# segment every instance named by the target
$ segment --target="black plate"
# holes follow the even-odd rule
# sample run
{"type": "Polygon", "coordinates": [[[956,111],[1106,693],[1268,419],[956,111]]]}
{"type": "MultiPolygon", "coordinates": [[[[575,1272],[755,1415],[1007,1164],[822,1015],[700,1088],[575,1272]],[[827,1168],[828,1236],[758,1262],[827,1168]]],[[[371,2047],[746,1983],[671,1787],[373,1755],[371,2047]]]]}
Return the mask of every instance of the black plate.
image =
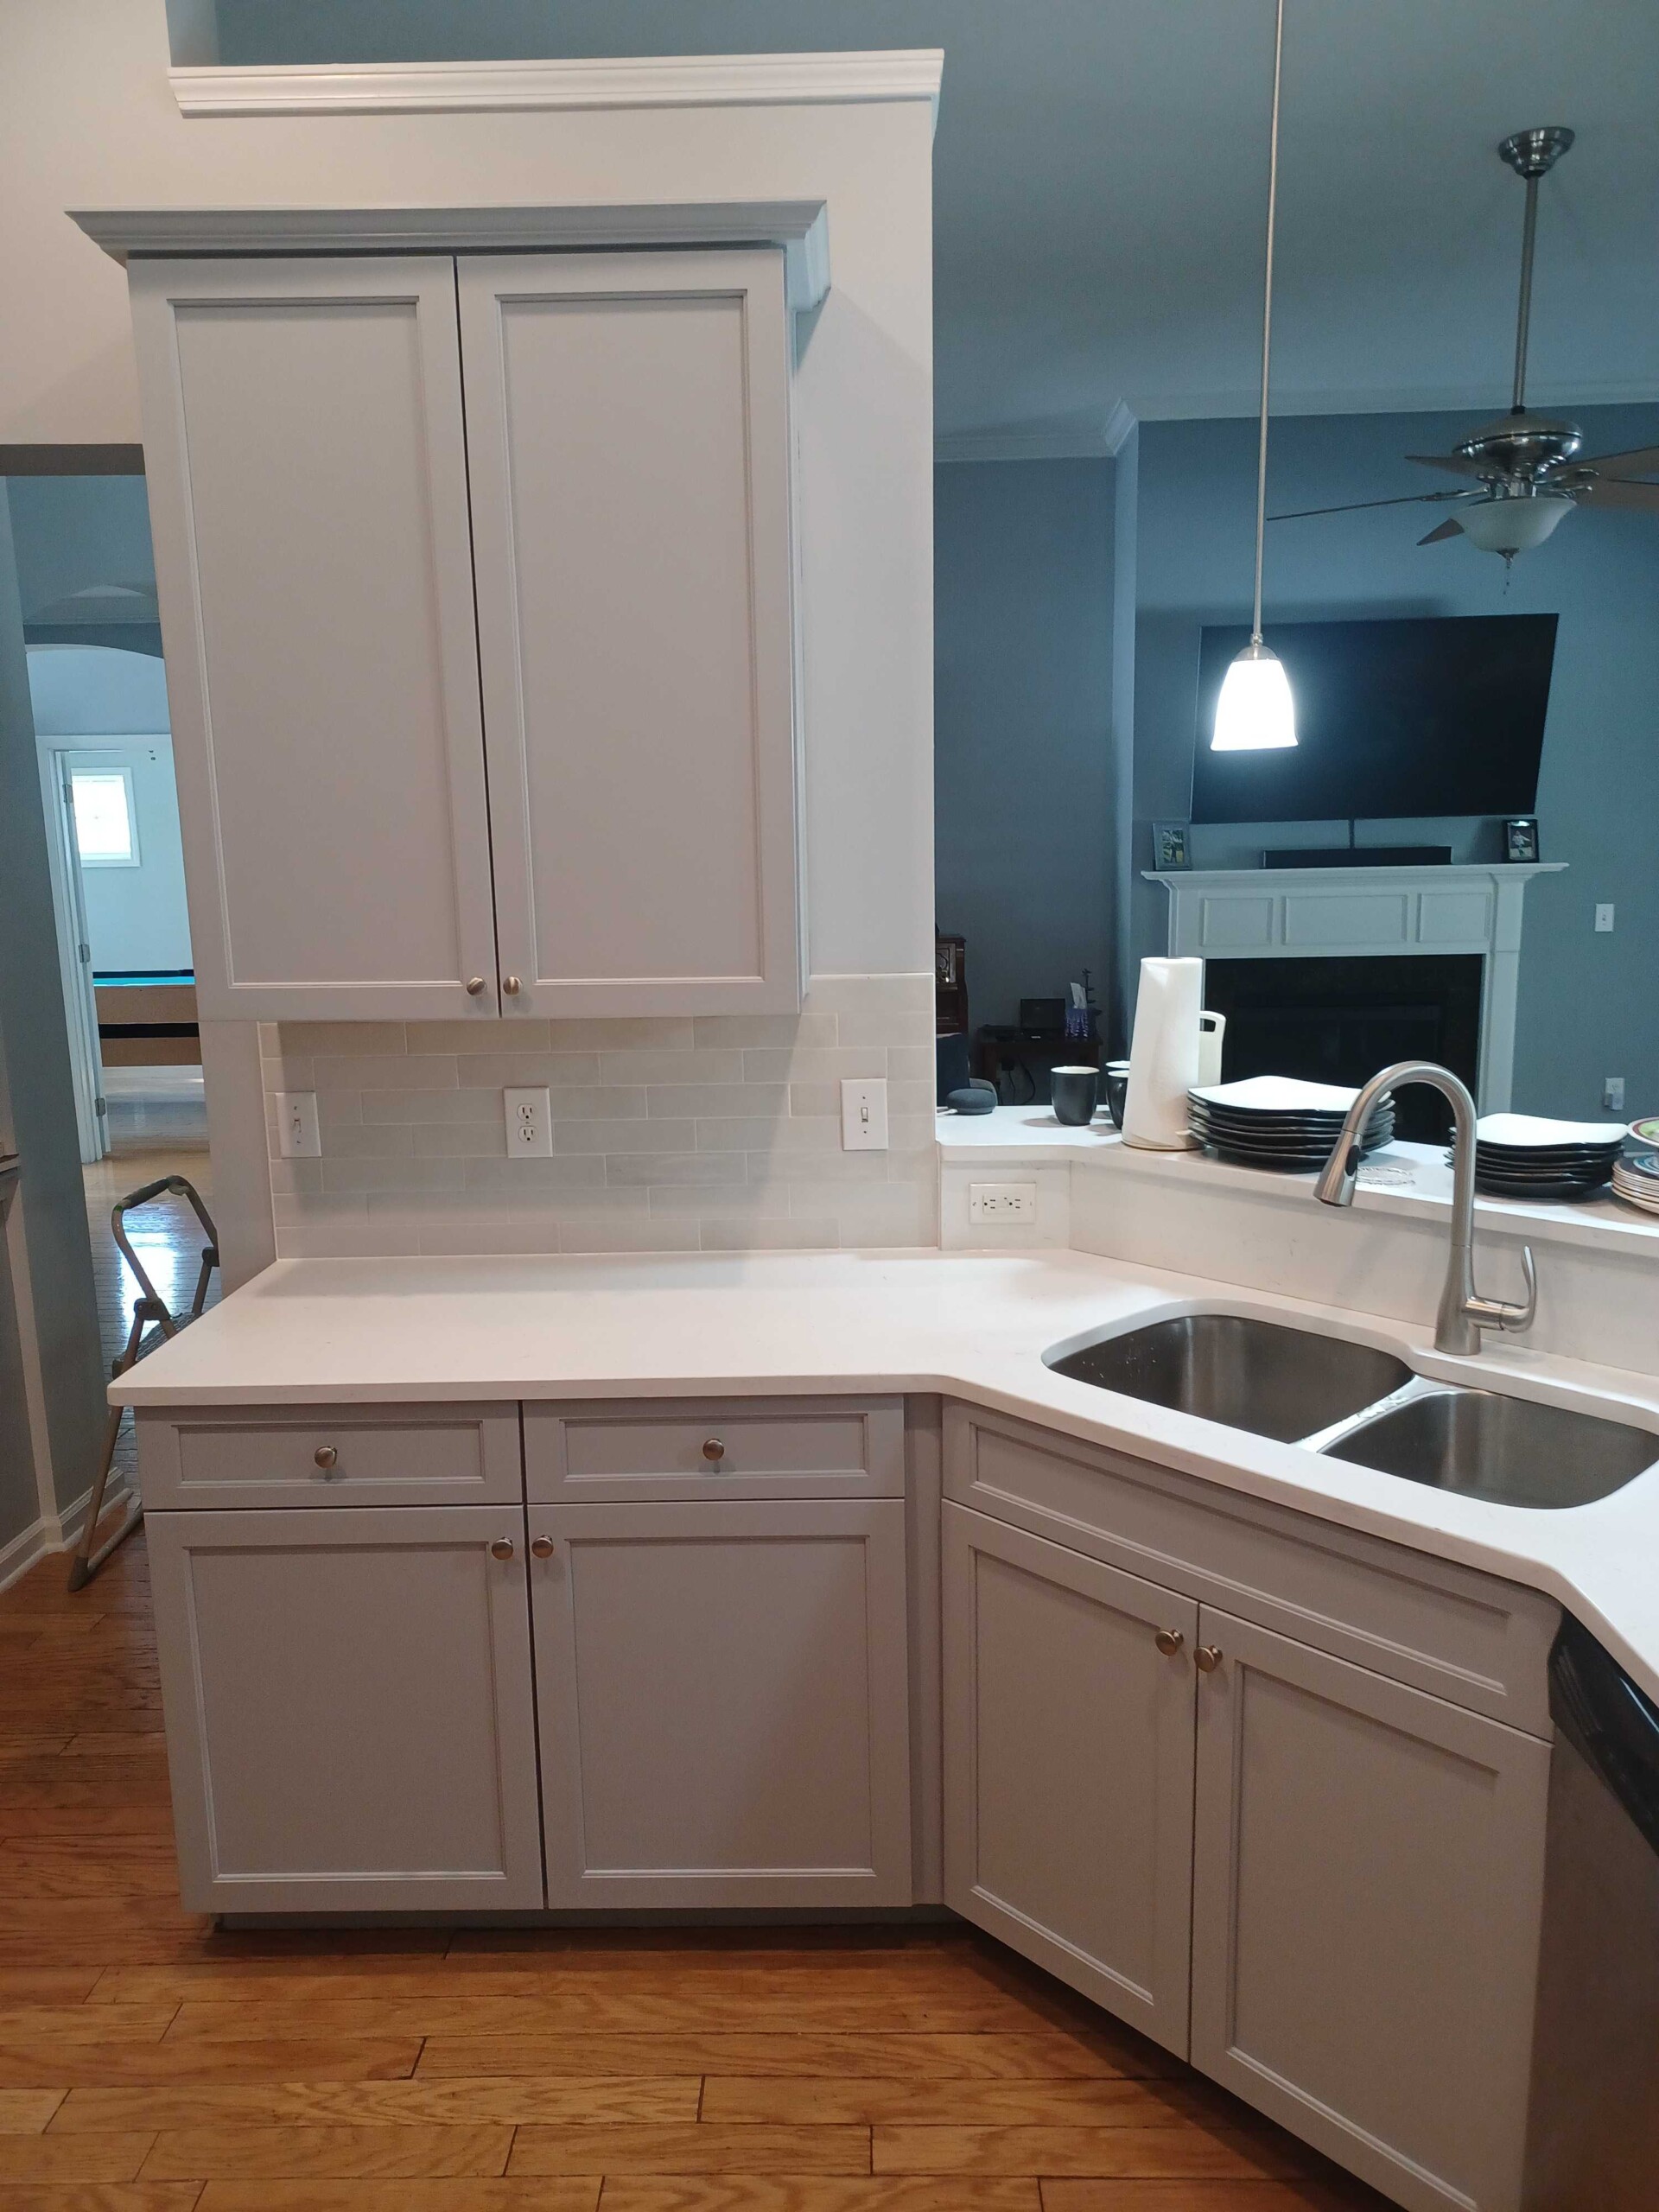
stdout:
{"type": "MultiPolygon", "coordinates": [[[[1329,1122],[1281,1124],[1259,1117],[1242,1119],[1195,1102],[1189,1102],[1189,1113],[1192,1119],[1247,1139],[1261,1138],[1278,1141],[1305,1142],[1324,1141],[1334,1143],[1340,1135],[1344,1122],[1340,1116],[1329,1122]]],[[[1393,1128],[1395,1117],[1391,1109],[1379,1109],[1370,1118],[1368,1127],[1393,1128]]]]}
{"type": "Polygon", "coordinates": [[[1540,1181],[1518,1184],[1512,1181],[1493,1179],[1478,1173],[1476,1179],[1476,1189],[1484,1194],[1523,1200],[1575,1198],[1587,1197],[1611,1187],[1611,1182],[1571,1179],[1549,1182],[1540,1181]]]}

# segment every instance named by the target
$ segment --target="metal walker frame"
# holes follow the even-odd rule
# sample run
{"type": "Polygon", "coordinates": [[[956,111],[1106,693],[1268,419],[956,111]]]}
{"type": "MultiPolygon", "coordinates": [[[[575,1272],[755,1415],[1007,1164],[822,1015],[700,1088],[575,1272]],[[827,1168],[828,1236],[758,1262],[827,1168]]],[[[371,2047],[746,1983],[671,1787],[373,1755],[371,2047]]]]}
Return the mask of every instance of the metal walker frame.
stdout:
{"type": "MultiPolygon", "coordinates": [[[[216,1227],[196,1189],[185,1177],[166,1176],[126,1195],[111,1208],[112,1237],[141,1291],[133,1302],[131,1325],[124,1348],[111,1366],[111,1381],[119,1377],[143,1357],[149,1330],[159,1330],[162,1340],[175,1337],[181,1328],[201,1316],[213,1270],[219,1264],[216,1227]],[[150,1203],[164,1194],[185,1197],[200,1224],[206,1238],[194,1294],[188,1313],[177,1319],[161,1298],[125,1232],[125,1214],[150,1203]]],[[[71,1563],[67,1586],[71,1594],[85,1587],[144,1518],[142,1500],[136,1501],[122,1525],[95,1551],[93,1544],[126,1408],[116,1405],[110,1407],[101,1465],[91,1497],[84,1526],[71,1563]]]]}

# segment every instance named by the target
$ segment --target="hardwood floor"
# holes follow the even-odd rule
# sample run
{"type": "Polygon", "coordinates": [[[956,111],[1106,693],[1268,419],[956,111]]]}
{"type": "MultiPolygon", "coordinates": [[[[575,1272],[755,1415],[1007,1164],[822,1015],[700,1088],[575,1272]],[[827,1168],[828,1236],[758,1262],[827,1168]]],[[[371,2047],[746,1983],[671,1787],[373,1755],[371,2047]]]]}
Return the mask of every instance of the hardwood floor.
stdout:
{"type": "Polygon", "coordinates": [[[0,2212],[1386,2212],[1386,2203],[1177,2062],[987,1941],[965,1929],[226,1934],[178,1909],[143,1535],[73,1599],[54,1557],[0,1597],[0,2212]]]}

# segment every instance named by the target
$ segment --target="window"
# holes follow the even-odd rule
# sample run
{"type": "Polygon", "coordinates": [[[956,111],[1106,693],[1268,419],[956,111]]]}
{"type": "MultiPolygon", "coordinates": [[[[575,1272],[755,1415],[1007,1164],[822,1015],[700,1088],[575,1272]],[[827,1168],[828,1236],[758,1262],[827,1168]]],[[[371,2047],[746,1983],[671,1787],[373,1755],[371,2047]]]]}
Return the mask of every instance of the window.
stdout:
{"type": "Polygon", "coordinates": [[[130,774],[126,769],[89,771],[72,770],[69,779],[78,850],[83,866],[136,867],[139,864],[130,774]]]}

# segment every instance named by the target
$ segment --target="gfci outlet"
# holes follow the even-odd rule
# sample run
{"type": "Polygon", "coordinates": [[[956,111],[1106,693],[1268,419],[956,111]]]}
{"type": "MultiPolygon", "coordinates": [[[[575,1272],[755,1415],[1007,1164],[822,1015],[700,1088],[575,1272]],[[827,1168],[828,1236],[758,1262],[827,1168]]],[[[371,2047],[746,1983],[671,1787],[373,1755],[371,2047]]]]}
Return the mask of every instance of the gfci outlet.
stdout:
{"type": "Polygon", "coordinates": [[[1035,1221],[1037,1215],[1037,1185],[1030,1182],[976,1183],[969,1185],[969,1219],[974,1223],[1035,1221]]]}
{"type": "Polygon", "coordinates": [[[547,1088],[510,1088],[504,1090],[504,1110],[506,1152],[509,1157],[550,1157],[553,1150],[550,1092],[547,1088]]]}
{"type": "Polygon", "coordinates": [[[315,1093],[280,1093],[274,1095],[282,1158],[320,1158],[321,1154],[317,1103],[315,1093]]]}

